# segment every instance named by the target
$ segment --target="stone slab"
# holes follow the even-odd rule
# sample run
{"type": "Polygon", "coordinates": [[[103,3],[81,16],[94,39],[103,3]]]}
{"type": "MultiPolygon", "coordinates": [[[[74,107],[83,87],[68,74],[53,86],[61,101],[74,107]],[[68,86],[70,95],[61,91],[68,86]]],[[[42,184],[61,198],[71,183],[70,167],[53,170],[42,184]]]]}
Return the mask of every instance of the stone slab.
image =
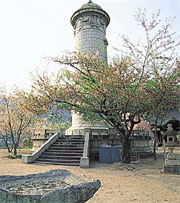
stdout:
{"type": "Polygon", "coordinates": [[[165,165],[168,166],[179,166],[180,168],[180,160],[178,159],[166,159],[165,161],[165,165]]]}
{"type": "Polygon", "coordinates": [[[164,173],[169,173],[173,174],[180,175],[180,166],[176,166],[164,165],[163,170],[164,173]]]}
{"type": "Polygon", "coordinates": [[[78,177],[66,170],[52,170],[45,173],[36,174],[32,174],[24,176],[0,176],[0,202],[3,203],[45,203],[49,202],[60,203],[81,203],[85,202],[91,198],[92,198],[96,191],[100,188],[101,184],[99,180],[91,180],[85,176],[78,177]]]}

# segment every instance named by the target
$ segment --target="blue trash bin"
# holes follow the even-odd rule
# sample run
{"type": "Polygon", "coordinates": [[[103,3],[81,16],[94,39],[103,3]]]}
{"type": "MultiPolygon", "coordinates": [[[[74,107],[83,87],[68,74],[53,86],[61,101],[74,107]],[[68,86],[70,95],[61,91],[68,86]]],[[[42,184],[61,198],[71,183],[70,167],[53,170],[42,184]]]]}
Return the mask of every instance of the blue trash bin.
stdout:
{"type": "Polygon", "coordinates": [[[112,163],[111,148],[112,147],[100,147],[99,152],[99,162],[104,163],[112,163]]]}
{"type": "Polygon", "coordinates": [[[111,148],[111,152],[112,162],[120,162],[120,151],[119,153],[120,147],[118,145],[116,146],[112,146],[111,148]]]}
{"type": "Polygon", "coordinates": [[[103,163],[107,163],[120,162],[120,154],[119,152],[120,146],[114,146],[110,147],[100,147],[99,152],[99,162],[103,163]]]}

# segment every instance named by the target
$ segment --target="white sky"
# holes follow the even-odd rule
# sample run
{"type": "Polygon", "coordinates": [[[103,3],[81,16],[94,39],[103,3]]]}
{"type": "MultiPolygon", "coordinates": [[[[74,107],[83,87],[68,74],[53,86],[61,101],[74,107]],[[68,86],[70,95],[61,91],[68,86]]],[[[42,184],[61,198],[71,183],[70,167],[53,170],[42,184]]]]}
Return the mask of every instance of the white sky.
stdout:
{"type": "MultiPolygon", "coordinates": [[[[55,55],[66,49],[72,50],[74,46],[74,42],[73,29],[70,23],[70,17],[81,5],[88,2],[88,0],[0,0],[0,83],[3,83],[11,88],[14,84],[20,87],[27,87],[30,83],[29,76],[29,72],[32,71],[42,64],[42,57],[45,55],[55,55]]],[[[118,48],[120,43],[119,34],[127,34],[134,38],[138,38],[140,34],[139,29],[133,17],[138,8],[147,8],[147,11],[151,13],[156,12],[160,8],[162,19],[169,16],[176,17],[173,28],[177,33],[177,35],[180,35],[180,0],[93,0],[93,2],[99,4],[103,9],[107,11],[111,18],[111,22],[107,29],[107,36],[109,44],[108,53],[111,57],[113,53],[112,48],[114,46],[118,48]]]]}

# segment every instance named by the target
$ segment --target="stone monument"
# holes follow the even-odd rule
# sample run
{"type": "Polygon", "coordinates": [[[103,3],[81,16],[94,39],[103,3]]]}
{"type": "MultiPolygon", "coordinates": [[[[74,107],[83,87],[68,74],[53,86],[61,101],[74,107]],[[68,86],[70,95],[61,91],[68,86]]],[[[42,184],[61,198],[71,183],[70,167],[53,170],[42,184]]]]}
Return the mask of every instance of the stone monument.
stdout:
{"type": "Polygon", "coordinates": [[[179,156],[178,156],[174,154],[174,150],[176,146],[177,139],[176,137],[178,133],[178,131],[175,131],[173,128],[171,123],[170,122],[167,126],[167,130],[164,132],[162,131],[163,136],[167,136],[167,141],[166,146],[168,147],[169,151],[169,152],[165,160],[164,167],[163,166],[164,173],[169,173],[180,174],[180,161],[179,156]]]}
{"type": "MultiPolygon", "coordinates": [[[[98,52],[100,60],[107,60],[107,47],[108,43],[106,37],[106,29],[110,21],[110,18],[106,11],[103,10],[100,6],[96,4],[91,1],[89,1],[89,2],[83,5],[76,11],[75,11],[70,20],[71,23],[74,29],[75,44],[75,48],[77,52],[80,51],[84,51],[88,54],[91,54],[93,52],[98,52]]],[[[81,115],[77,113],[72,112],[72,125],[66,132],[66,134],[71,135],[75,135],[84,134],[86,128],[91,129],[103,130],[104,132],[107,131],[110,126],[103,121],[100,121],[93,123],[89,121],[83,121],[81,115]]]]}

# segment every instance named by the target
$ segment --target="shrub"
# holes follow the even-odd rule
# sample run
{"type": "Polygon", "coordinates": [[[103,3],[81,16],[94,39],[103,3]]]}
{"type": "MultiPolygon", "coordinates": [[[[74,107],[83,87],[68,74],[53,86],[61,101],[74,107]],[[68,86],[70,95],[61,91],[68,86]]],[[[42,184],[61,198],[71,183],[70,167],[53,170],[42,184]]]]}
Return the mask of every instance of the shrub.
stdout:
{"type": "Polygon", "coordinates": [[[13,154],[9,154],[7,157],[10,159],[15,159],[19,158],[19,159],[23,156],[20,154],[15,155],[13,154]]]}
{"type": "Polygon", "coordinates": [[[29,138],[25,138],[22,140],[21,147],[27,149],[31,149],[33,145],[32,140],[29,138]]]}

